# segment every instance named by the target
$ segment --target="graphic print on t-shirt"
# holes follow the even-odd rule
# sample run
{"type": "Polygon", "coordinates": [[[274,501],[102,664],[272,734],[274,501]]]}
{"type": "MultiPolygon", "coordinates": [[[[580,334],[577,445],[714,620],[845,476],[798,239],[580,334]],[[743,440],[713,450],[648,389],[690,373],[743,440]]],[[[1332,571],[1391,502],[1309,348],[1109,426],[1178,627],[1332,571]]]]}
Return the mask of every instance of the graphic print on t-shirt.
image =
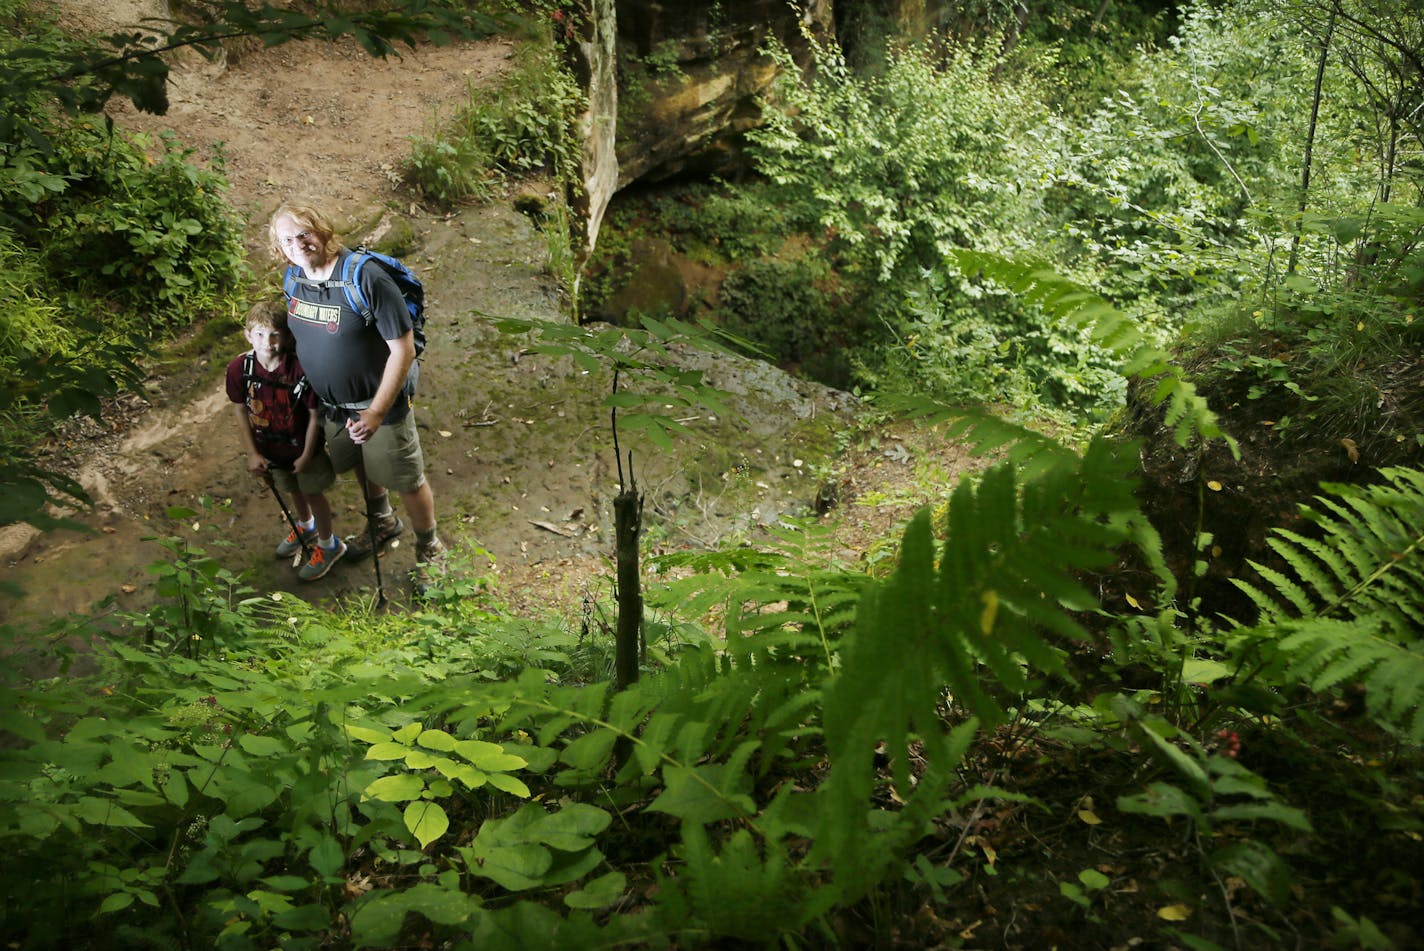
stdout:
{"type": "Polygon", "coordinates": [[[253,434],[265,456],[276,461],[292,461],[299,454],[298,437],[304,433],[304,423],[298,419],[291,389],[272,384],[267,376],[255,376],[247,382],[247,397],[246,402],[253,434]]]}
{"type": "Polygon", "coordinates": [[[289,319],[294,319],[308,324],[323,325],[329,334],[337,334],[339,329],[342,309],[340,304],[322,304],[310,302],[296,297],[289,297],[289,319]]]}

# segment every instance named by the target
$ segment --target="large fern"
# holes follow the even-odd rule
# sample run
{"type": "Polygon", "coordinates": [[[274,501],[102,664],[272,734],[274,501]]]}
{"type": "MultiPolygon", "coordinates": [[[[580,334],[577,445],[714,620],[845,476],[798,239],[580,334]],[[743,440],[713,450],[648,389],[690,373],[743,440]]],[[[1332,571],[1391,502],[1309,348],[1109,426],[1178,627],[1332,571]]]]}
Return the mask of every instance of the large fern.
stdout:
{"type": "Polygon", "coordinates": [[[1077,575],[1115,560],[1118,547],[1133,537],[1131,525],[1138,512],[1130,476],[1136,465],[1134,449],[1098,439],[1085,452],[1026,481],[1008,460],[957,486],[947,513],[948,535],[936,553],[927,510],[918,514],[906,531],[897,571],[886,583],[865,592],[855,627],[842,644],[840,671],[825,691],[824,724],[832,768],[814,854],[832,864],[841,882],[870,885],[868,871],[882,867],[900,844],[896,835],[917,835],[912,816],[941,807],[946,776],[957,766],[979,720],[991,725],[1004,719],[1006,704],[1017,702],[1037,674],[1052,672],[1064,677],[1063,647],[1085,635],[1072,613],[1094,609],[1098,602],[1077,575]],[[892,826],[865,811],[877,778],[872,755],[880,743],[893,767],[895,788],[907,806],[892,826]],[[960,726],[946,734],[946,699],[963,710],[960,726]],[[931,772],[910,781],[911,758],[924,761],[931,772]]]}
{"type": "Polygon", "coordinates": [[[1287,573],[1253,562],[1269,590],[1237,579],[1236,583],[1261,611],[1256,626],[1239,632],[1236,645],[1261,666],[1323,693],[1350,681],[1364,683],[1368,711],[1383,722],[1402,728],[1413,743],[1424,742],[1424,575],[1424,473],[1416,469],[1394,468],[1380,470],[1384,482],[1369,487],[1326,483],[1321,487],[1335,497],[1317,496],[1319,508],[1303,507],[1303,516],[1318,528],[1317,537],[1280,529],[1268,543],[1290,569],[1287,573]]]}

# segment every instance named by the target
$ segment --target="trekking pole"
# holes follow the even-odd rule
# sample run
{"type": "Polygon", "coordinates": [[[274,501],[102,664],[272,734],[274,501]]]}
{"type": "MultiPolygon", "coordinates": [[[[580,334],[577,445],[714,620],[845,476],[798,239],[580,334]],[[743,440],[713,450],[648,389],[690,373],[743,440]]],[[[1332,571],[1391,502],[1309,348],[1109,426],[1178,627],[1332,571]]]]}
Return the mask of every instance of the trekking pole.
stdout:
{"type": "Polygon", "coordinates": [[[307,544],[303,533],[295,521],[287,505],[276,488],[275,483],[270,471],[264,473],[264,480],[278,503],[301,548],[303,560],[310,559],[311,552],[307,544]]]}
{"type": "Polygon", "coordinates": [[[377,609],[388,603],[384,592],[376,528],[364,464],[364,454],[361,446],[356,444],[358,458],[357,469],[359,484],[365,508],[369,539],[371,546],[371,556],[374,566],[377,590],[377,609]]]}

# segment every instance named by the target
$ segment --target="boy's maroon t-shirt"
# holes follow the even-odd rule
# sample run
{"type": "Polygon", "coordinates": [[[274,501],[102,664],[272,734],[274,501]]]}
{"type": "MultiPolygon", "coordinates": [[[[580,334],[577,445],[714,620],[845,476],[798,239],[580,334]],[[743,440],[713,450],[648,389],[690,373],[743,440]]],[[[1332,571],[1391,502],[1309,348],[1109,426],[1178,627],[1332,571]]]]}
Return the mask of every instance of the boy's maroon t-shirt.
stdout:
{"type": "Polygon", "coordinates": [[[243,366],[246,357],[243,353],[228,364],[226,375],[226,391],[230,402],[245,404],[258,450],[269,461],[280,464],[291,464],[302,454],[311,412],[316,408],[316,396],[307,386],[297,400],[293,399],[294,387],[304,376],[300,363],[294,354],[285,355],[276,371],[269,372],[253,357],[251,378],[244,380],[243,366]]]}

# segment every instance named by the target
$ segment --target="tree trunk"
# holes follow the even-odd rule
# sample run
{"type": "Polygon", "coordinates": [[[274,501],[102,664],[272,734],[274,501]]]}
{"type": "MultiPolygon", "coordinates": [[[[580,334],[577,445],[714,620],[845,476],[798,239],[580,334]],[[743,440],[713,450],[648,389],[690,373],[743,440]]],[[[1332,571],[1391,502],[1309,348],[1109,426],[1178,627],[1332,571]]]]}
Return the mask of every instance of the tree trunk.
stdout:
{"type": "Polygon", "coordinates": [[[1301,177],[1296,233],[1293,238],[1287,268],[1287,274],[1295,274],[1303,228],[1303,217],[1307,206],[1311,169],[1313,158],[1313,145],[1316,133],[1319,109],[1321,101],[1323,81],[1331,41],[1335,25],[1335,14],[1332,10],[1325,35],[1321,42],[1321,48],[1317,66],[1311,112],[1305,145],[1301,177]]]}

